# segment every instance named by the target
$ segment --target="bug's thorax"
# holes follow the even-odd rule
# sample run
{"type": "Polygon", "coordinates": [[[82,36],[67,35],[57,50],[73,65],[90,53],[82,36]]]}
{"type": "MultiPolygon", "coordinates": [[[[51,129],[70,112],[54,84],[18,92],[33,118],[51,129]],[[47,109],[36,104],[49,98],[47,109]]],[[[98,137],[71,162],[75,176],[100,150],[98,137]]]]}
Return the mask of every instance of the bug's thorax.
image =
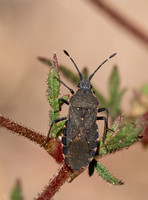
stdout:
{"type": "Polygon", "coordinates": [[[79,89],[76,92],[70,99],[70,104],[74,105],[72,106],[81,107],[86,107],[90,108],[89,107],[93,108],[94,107],[98,107],[99,103],[98,99],[96,98],[91,89],[91,85],[89,81],[84,79],[84,80],[81,81],[79,85],[79,89]]]}

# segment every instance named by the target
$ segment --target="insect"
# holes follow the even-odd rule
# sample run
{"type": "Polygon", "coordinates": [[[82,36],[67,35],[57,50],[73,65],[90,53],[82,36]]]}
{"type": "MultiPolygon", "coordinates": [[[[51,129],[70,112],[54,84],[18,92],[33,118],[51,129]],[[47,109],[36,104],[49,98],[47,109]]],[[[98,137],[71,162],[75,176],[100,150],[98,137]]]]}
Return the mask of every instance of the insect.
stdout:
{"type": "Polygon", "coordinates": [[[60,122],[58,121],[66,120],[65,126],[63,130],[62,140],[63,148],[63,153],[65,157],[65,161],[75,172],[87,166],[93,159],[95,155],[98,144],[98,140],[99,136],[98,131],[98,127],[96,123],[97,120],[104,120],[105,124],[104,128],[103,141],[104,143],[108,127],[108,108],[99,108],[99,102],[94,93],[92,89],[92,86],[90,82],[93,77],[100,67],[110,59],[116,55],[116,53],[113,54],[107,59],[90,75],[88,80],[84,79],[78,68],[76,64],[67,51],[64,50],[64,52],[70,59],[73,63],[78,73],[80,78],[80,82],[78,86],[78,89],[75,93],[73,89],[68,87],[65,83],[58,79],[71,93],[72,95],[69,101],[61,98],[58,100],[59,104],[59,110],[61,110],[61,103],[65,103],[65,104],[69,105],[69,112],[68,117],[63,117],[55,120],[51,123],[47,137],[43,144],[40,145],[44,147],[48,141],[51,129],[54,124],[60,122]],[[97,116],[97,113],[106,111],[106,116],[97,116]]]}

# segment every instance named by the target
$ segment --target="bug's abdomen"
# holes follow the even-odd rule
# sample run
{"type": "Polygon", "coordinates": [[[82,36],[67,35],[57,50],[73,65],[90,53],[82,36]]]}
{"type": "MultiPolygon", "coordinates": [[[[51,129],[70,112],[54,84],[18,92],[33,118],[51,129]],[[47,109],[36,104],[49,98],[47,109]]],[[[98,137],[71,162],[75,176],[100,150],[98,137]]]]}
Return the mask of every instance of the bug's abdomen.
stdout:
{"type": "MultiPolygon", "coordinates": [[[[75,171],[79,170],[83,167],[87,166],[91,160],[95,155],[95,151],[98,144],[97,140],[98,136],[96,121],[96,116],[92,115],[94,116],[92,118],[91,111],[89,112],[88,113],[88,108],[83,109],[71,108],[70,113],[69,119],[66,124],[67,127],[63,130],[63,135],[62,139],[63,147],[63,153],[65,156],[65,160],[68,165],[75,171]]],[[[95,110],[92,110],[93,114],[95,110]]]]}

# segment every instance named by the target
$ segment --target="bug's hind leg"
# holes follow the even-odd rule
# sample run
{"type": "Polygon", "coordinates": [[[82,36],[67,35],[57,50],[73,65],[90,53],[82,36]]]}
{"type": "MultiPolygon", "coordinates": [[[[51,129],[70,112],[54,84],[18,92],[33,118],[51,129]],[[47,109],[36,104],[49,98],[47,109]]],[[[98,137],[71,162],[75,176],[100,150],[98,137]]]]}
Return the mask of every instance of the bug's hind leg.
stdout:
{"type": "Polygon", "coordinates": [[[109,113],[107,108],[100,108],[99,107],[98,112],[104,112],[105,111],[107,116],[106,117],[104,116],[99,116],[98,115],[97,120],[104,120],[105,123],[103,137],[103,144],[104,144],[107,151],[108,151],[106,144],[105,146],[105,141],[107,133],[108,130],[112,131],[114,130],[111,130],[108,126],[108,115],[109,113]]]}
{"type": "Polygon", "coordinates": [[[58,119],[57,119],[52,122],[49,129],[47,136],[45,141],[40,145],[41,147],[46,145],[49,139],[49,137],[52,127],[54,124],[67,119],[67,117],[63,117],[58,119]]]}
{"type": "Polygon", "coordinates": [[[102,117],[97,117],[97,120],[104,120],[105,124],[103,138],[103,144],[106,138],[107,131],[109,130],[113,132],[113,130],[108,127],[108,119],[109,113],[108,109],[104,107],[105,108],[100,108],[99,107],[98,112],[104,112],[105,110],[106,114],[106,117],[100,116],[102,117]]]}
{"type": "Polygon", "coordinates": [[[89,176],[92,176],[94,172],[95,167],[96,167],[97,162],[94,158],[90,163],[88,169],[89,176]]]}

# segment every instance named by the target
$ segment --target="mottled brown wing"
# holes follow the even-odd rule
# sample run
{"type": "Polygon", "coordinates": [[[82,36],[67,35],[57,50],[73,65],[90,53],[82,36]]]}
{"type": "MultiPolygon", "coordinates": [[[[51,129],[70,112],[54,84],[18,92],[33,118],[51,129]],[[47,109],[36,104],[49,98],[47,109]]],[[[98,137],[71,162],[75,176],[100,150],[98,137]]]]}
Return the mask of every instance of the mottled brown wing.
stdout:
{"type": "Polygon", "coordinates": [[[65,144],[64,149],[67,148],[64,151],[66,163],[74,170],[79,170],[83,167],[87,166],[89,163],[92,157],[94,157],[95,153],[95,149],[97,145],[98,131],[97,133],[96,116],[91,114],[93,113],[94,115],[95,109],[85,108],[79,108],[71,107],[70,110],[70,114],[69,119],[67,122],[67,126],[66,133],[67,131],[66,137],[63,138],[65,144]]]}

